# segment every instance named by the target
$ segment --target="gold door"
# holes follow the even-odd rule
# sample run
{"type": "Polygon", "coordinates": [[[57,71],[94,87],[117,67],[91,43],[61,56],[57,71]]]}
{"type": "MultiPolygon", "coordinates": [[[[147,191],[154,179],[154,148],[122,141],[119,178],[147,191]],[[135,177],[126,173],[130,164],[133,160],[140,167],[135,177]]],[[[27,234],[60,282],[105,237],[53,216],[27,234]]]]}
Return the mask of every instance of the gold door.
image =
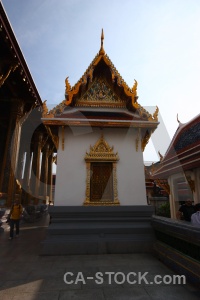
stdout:
{"type": "Polygon", "coordinates": [[[112,163],[91,163],[91,172],[90,187],[91,191],[90,192],[90,201],[96,201],[94,202],[103,201],[113,201],[113,180],[112,167],[112,163]]]}

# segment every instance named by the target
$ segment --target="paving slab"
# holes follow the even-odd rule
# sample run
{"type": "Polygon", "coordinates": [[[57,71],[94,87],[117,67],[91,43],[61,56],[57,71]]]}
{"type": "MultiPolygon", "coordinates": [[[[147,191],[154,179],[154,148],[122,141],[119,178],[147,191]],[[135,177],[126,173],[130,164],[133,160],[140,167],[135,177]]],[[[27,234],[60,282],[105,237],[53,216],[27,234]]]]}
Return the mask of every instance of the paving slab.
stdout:
{"type": "Polygon", "coordinates": [[[154,281],[156,274],[162,277],[177,275],[151,254],[140,253],[128,254],[71,255],[63,256],[40,256],[41,242],[46,238],[49,217],[47,216],[36,223],[30,224],[23,223],[21,226],[20,237],[12,240],[8,240],[9,234],[9,226],[3,223],[3,229],[0,234],[0,279],[0,299],[7,300],[57,300],[68,299],[79,300],[83,299],[92,300],[128,300],[132,299],[137,300],[186,300],[190,299],[195,300],[199,299],[200,290],[192,286],[188,283],[184,284],[177,284],[161,282],[157,285],[154,281]],[[139,282],[138,280],[139,272],[141,276],[147,271],[147,275],[139,282]]]}

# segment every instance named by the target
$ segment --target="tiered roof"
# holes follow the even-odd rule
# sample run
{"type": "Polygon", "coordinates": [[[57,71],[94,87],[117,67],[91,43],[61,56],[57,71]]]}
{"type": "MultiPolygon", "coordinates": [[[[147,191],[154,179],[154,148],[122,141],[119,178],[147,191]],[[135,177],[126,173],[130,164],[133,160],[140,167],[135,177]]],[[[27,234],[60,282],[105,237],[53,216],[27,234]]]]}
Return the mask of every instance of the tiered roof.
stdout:
{"type": "Polygon", "coordinates": [[[83,75],[76,84],[72,88],[67,77],[65,81],[66,88],[65,91],[65,99],[58,105],[50,111],[48,112],[45,106],[43,117],[48,118],[55,117],[58,113],[62,113],[67,106],[73,107],[77,106],[86,107],[127,107],[131,111],[136,112],[143,119],[150,121],[158,122],[158,107],[153,115],[148,112],[137,102],[138,98],[137,93],[137,86],[138,84],[136,80],[134,80],[134,84],[132,88],[127,85],[117,70],[108,56],[105,52],[103,46],[103,40],[104,38],[103,31],[102,29],[101,42],[101,47],[98,53],[93,60],[83,75]],[[102,100],[99,94],[99,101],[90,102],[83,98],[85,94],[94,84],[96,78],[97,82],[97,78],[100,79],[100,85],[106,85],[106,87],[108,94],[111,94],[111,90],[113,90],[113,95],[110,95],[109,102],[107,97],[106,101],[102,101],[102,100]],[[111,100],[112,96],[116,98],[113,102],[111,100]]]}
{"type": "Polygon", "coordinates": [[[143,133],[142,136],[144,149],[152,133],[156,128],[158,124],[158,107],[152,115],[138,103],[137,88],[138,83],[135,79],[132,89],[127,85],[105,52],[103,45],[104,35],[102,29],[101,42],[101,46],[99,51],[83,75],[76,84],[72,88],[67,77],[65,81],[65,99],[58,105],[48,112],[46,102],[43,103],[43,121],[45,125],[70,126],[90,126],[113,127],[133,127],[142,128],[143,133]]]}
{"type": "Polygon", "coordinates": [[[200,167],[200,114],[195,117],[195,118],[188,122],[183,125],[180,121],[176,132],[169,146],[167,151],[160,164],[160,167],[156,170],[154,174],[154,178],[165,178],[172,174],[177,173],[183,171],[190,170],[195,168],[200,167]]]}

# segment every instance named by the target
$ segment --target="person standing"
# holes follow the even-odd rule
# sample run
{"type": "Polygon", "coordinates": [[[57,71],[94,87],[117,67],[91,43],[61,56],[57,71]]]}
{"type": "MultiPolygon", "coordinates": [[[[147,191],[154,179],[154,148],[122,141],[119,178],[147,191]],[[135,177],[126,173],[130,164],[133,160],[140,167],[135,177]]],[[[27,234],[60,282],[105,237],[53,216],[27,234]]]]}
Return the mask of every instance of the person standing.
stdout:
{"type": "Polygon", "coordinates": [[[194,212],[195,214],[195,209],[193,204],[192,203],[191,199],[187,199],[185,203],[186,204],[184,204],[180,207],[178,212],[177,213],[177,219],[182,219],[183,216],[183,220],[190,222],[191,220],[191,216],[194,212]]]}
{"type": "Polygon", "coordinates": [[[15,201],[11,208],[10,213],[10,236],[9,238],[10,240],[13,239],[14,231],[14,227],[16,227],[16,237],[20,236],[19,235],[19,225],[21,216],[23,211],[23,207],[22,206],[19,202],[19,200],[15,200],[15,201]]]}

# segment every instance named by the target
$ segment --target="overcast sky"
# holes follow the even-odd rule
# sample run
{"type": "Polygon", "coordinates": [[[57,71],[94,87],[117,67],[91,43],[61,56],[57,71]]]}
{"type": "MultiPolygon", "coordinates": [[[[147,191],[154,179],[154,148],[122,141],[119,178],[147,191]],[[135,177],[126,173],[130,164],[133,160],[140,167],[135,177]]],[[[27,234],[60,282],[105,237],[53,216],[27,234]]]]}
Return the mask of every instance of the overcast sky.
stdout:
{"type": "Polygon", "coordinates": [[[200,111],[200,0],[71,0],[2,0],[3,4],[38,90],[42,100],[46,100],[49,107],[55,106],[64,100],[65,84],[65,78],[69,75],[69,81],[72,86],[79,80],[99,50],[100,44],[101,29],[104,28],[104,49],[126,83],[132,88],[135,78],[138,82],[138,102],[149,111],[157,105],[160,111],[159,116],[161,125],[154,137],[154,147],[151,141],[145,150],[144,157],[145,161],[158,160],[157,152],[165,153],[166,149],[178,126],[177,116],[182,123],[186,123],[197,115],[200,111]]]}

